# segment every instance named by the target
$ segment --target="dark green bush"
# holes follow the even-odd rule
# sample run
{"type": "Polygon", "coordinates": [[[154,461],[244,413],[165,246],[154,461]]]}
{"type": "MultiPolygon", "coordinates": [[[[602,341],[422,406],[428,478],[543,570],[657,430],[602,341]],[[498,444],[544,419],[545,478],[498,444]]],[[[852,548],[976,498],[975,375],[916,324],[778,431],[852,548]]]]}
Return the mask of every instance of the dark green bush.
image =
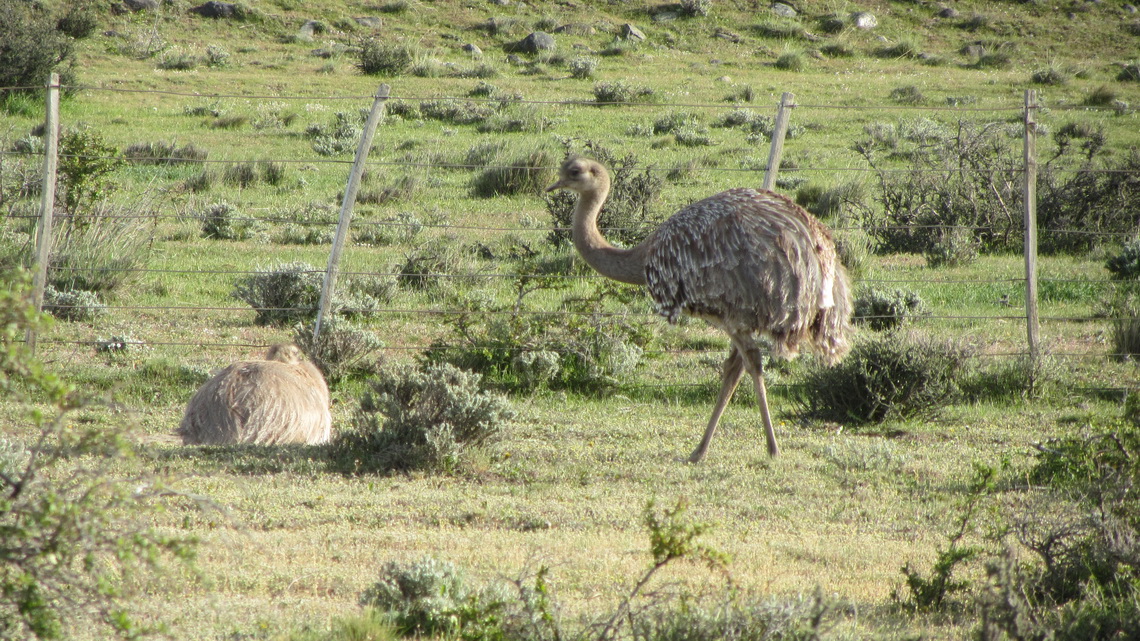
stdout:
{"type": "Polygon", "coordinates": [[[802,416],[850,424],[878,423],[889,420],[934,416],[959,395],[959,382],[971,353],[962,346],[895,332],[856,344],[844,361],[833,368],[814,363],[807,371],[802,385],[793,389],[793,397],[802,416]]]}
{"type": "Polygon", "coordinates": [[[885,290],[873,288],[864,288],[854,299],[853,318],[855,322],[865,324],[873,330],[879,331],[896,329],[917,316],[928,314],[928,309],[925,303],[917,293],[899,289],[885,290]]]}
{"type": "Polygon", "coordinates": [[[198,148],[192,143],[180,147],[174,142],[155,142],[150,143],[134,143],[123,150],[123,158],[136,164],[151,165],[171,165],[190,162],[198,162],[206,160],[209,155],[208,151],[198,148]]]}
{"type": "Polygon", "coordinates": [[[357,64],[357,68],[364,74],[373,75],[398,76],[410,70],[417,55],[415,48],[402,43],[395,43],[375,38],[366,38],[360,42],[357,64]]]}
{"type": "Polygon", "coordinates": [[[643,349],[653,337],[650,320],[613,311],[628,311],[629,302],[642,295],[638,290],[602,280],[592,295],[565,298],[560,307],[567,315],[534,314],[527,306],[527,297],[532,294],[562,288],[567,284],[560,274],[544,274],[537,258],[516,265],[515,302],[497,308],[472,303],[469,311],[446,319],[454,337],[448,341],[436,341],[426,355],[429,360],[448,363],[482,373],[490,383],[511,391],[525,392],[542,388],[565,389],[583,393],[601,393],[611,390],[640,363],[643,349]]]}
{"type": "Polygon", "coordinates": [[[433,245],[422,249],[415,250],[405,256],[404,263],[396,268],[397,284],[404,288],[420,291],[431,290],[440,291],[448,288],[454,278],[458,277],[461,266],[460,256],[453,246],[445,245],[433,245]]]}
{"type": "Polygon", "coordinates": [[[1043,166],[1039,175],[1038,194],[1039,248],[1043,253],[1080,252],[1089,251],[1101,243],[1106,235],[1135,235],[1136,221],[1140,219],[1140,150],[1134,149],[1122,154],[1112,154],[1106,147],[1107,140],[1101,130],[1069,123],[1057,130],[1053,136],[1058,150],[1043,166]]]}
{"type": "Polygon", "coordinates": [[[1140,236],[1126,243],[1123,247],[1121,253],[1108,259],[1106,266],[1114,279],[1127,280],[1127,279],[1140,280],[1140,236]]]}
{"type": "Polygon", "coordinates": [[[679,7],[680,15],[687,17],[705,17],[709,14],[713,5],[713,0],[680,0],[679,7]]]}
{"type": "Polygon", "coordinates": [[[878,208],[858,209],[854,215],[875,242],[877,252],[923,253],[935,264],[968,261],[975,248],[980,251],[1021,250],[1022,238],[1021,144],[1013,129],[1003,123],[975,123],[962,120],[953,125],[920,119],[891,124],[880,123],[866,127],[867,138],[854,145],[879,176],[878,208]],[[896,162],[906,162],[908,170],[896,171],[896,162]]]}
{"type": "Polygon", "coordinates": [[[916,86],[912,85],[892,89],[889,95],[889,99],[902,104],[913,105],[918,105],[926,102],[926,98],[916,86]]]}
{"type": "Polygon", "coordinates": [[[81,207],[90,207],[115,189],[115,185],[110,179],[110,175],[124,165],[125,161],[117,148],[107,142],[98,131],[85,127],[66,132],[61,136],[58,169],[65,207],[73,216],[73,223],[82,226],[87,221],[81,207]]]}
{"type": "Polygon", "coordinates": [[[58,31],[74,39],[79,40],[86,38],[94,34],[99,27],[99,19],[97,9],[88,3],[76,3],[68,6],[64,13],[58,19],[56,25],[58,31]]]}
{"type": "Polygon", "coordinates": [[[502,165],[487,168],[474,179],[472,187],[476,196],[486,198],[497,196],[522,194],[539,195],[543,193],[545,188],[555,181],[555,173],[553,167],[556,161],[555,155],[545,149],[539,149],[517,157],[507,159],[502,165]]]}
{"type": "Polygon", "coordinates": [[[391,366],[382,371],[361,400],[350,429],[335,437],[331,447],[333,459],[348,471],[374,473],[416,469],[453,471],[468,452],[498,438],[504,426],[515,415],[505,398],[480,390],[481,377],[445,363],[416,367],[408,364],[391,366]]]}
{"type": "Polygon", "coordinates": [[[51,72],[58,72],[62,84],[73,84],[75,80],[75,67],[76,61],[72,37],[58,28],[58,23],[40,3],[23,2],[18,0],[1,0],[0,5],[0,87],[16,87],[14,91],[41,95],[51,72]]]}

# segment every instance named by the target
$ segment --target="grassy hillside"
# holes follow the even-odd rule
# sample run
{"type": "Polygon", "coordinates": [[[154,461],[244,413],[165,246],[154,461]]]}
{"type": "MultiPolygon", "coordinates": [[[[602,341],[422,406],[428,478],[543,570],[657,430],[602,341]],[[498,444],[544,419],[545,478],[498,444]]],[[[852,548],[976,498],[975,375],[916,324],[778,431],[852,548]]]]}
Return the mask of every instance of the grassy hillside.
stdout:
{"type": "MultiPolygon", "coordinates": [[[[650,563],[643,509],[687,499],[691,519],[712,526],[701,539],[729,556],[732,586],[784,608],[806,608],[817,589],[831,604],[825,638],[965,638],[978,622],[975,598],[987,585],[981,557],[959,569],[972,582],[957,605],[918,613],[899,604],[909,594],[902,566],[929,570],[954,533],[980,463],[1003,474],[962,539],[990,551],[1001,548],[1008,516],[1055,495],[1023,480],[1041,441],[1123,426],[1121,400],[1140,386],[1135,362],[1113,358],[1113,296],[1124,288],[1103,266],[1129,238],[1113,231],[1077,250],[1045,254],[1040,269],[1044,364],[1031,391],[1023,388],[1025,282],[1017,206],[1008,211],[1015,239],[962,264],[935,267],[919,252],[874,251],[883,182],[910,166],[935,139],[966,140],[972,123],[998,132],[999,156],[1019,163],[1025,90],[1038,91],[1039,157],[1065,177],[1080,166],[1081,154],[1059,155],[1060,132],[1084,131],[1072,145],[1100,141],[1095,161],[1134,177],[1128,160],[1140,144],[1140,18],[1119,2],[798,2],[789,18],[758,2],[446,1],[247,0],[230,19],[192,14],[193,2],[167,0],[153,10],[113,12],[109,3],[88,3],[98,29],[75,43],[75,74],[60,111],[64,132],[87,132],[87,147],[72,147],[72,158],[124,157],[68,215],[91,217],[92,239],[75,268],[117,277],[92,318],[58,322],[40,338],[39,357],[71,383],[112,396],[114,405],[82,412],[83,424],[134,425],[140,456],[117,464],[116,473],[170,474],[179,490],[216,502],[221,512],[172,509],[157,516],[156,526],[201,539],[197,568],[138,581],[131,605],[146,621],[165,621],[178,639],[350,638],[329,631],[361,611],[360,600],[387,561],[434,555],[486,582],[546,566],[568,630],[612,610],[650,563]],[[926,306],[906,331],[971,349],[952,404],[931,415],[864,426],[805,417],[795,398],[812,366],[808,359],[770,367],[769,382],[783,456],[770,460],[763,450],[752,390],[738,391],[705,464],[690,466],[676,461],[694,446],[711,409],[726,338],[696,321],[667,327],[640,293],[613,293],[550,234],[557,225],[541,192],[567,151],[607,151],[661,181],[647,219],[659,221],[682,205],[732,186],[760,186],[769,152],[768,123],[785,91],[796,97],[777,189],[815,207],[822,192],[848,194],[842,206],[821,214],[857,256],[851,267],[856,288],[912,291],[926,306]],[[301,261],[323,270],[362,118],[381,82],[392,87],[385,118],[377,131],[342,268],[342,280],[383,296],[354,322],[384,345],[371,358],[411,362],[436,343],[461,345],[465,326],[510,318],[517,301],[525,321],[594,337],[625,332],[642,340],[640,363],[586,394],[568,385],[510,395],[517,416],[501,440],[476,452],[450,473],[353,474],[319,448],[182,448],[173,434],[186,402],[211,371],[293,337],[293,326],[256,325],[254,309],[232,295],[240,280],[277,263],[301,261]],[[403,47],[410,63],[398,72],[370,75],[358,69],[368,42],[403,47]],[[529,163],[532,184],[488,196],[480,191],[506,183],[498,170],[529,163]],[[531,55],[510,50],[533,30],[553,33],[556,49],[531,55]],[[859,144],[892,137],[897,144],[873,170],[859,144]],[[221,231],[209,232],[210,212],[223,203],[231,213],[221,231]],[[437,285],[416,289],[412,274],[441,275],[437,285]],[[644,41],[620,37],[626,23],[644,32],[644,41]],[[873,29],[854,25],[857,11],[874,15],[873,29]],[[549,284],[520,297],[527,281],[549,284]]],[[[20,260],[39,201],[35,188],[43,107],[38,96],[10,95],[0,116],[0,188],[5,266],[20,260]]],[[[697,564],[668,566],[653,586],[724,595],[724,574],[697,564]]],[[[332,385],[334,429],[349,428],[369,377],[352,375],[332,385]]],[[[3,400],[4,442],[25,443],[31,433],[21,409],[3,400]]],[[[1059,237],[1096,231],[1079,217],[1059,237]]],[[[66,3],[41,3],[62,16],[66,3]]],[[[861,325],[859,343],[877,335],[861,325]]]]}

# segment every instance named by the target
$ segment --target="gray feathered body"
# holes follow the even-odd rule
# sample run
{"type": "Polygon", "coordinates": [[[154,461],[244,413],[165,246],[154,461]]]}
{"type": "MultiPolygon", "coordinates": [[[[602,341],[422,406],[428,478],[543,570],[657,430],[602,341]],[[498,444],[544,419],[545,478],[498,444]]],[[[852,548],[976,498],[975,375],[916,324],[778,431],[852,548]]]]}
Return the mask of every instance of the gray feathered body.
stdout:
{"type": "Polygon", "coordinates": [[[266,445],[292,443],[318,444],[327,442],[331,434],[330,396],[325,380],[316,366],[296,358],[296,348],[291,346],[291,351],[280,357],[278,347],[271,349],[267,358],[277,358],[281,360],[259,360],[238,362],[223,369],[200,388],[189,402],[177,432],[185,444],[223,444],[246,443],[266,445]]]}
{"type": "Polygon", "coordinates": [[[773,192],[742,188],[728,190],[683,208],[661,225],[647,241],[645,272],[648,289],[661,314],[674,323],[682,313],[702,318],[732,335],[742,333],[767,335],[774,341],[776,355],[792,358],[803,344],[829,363],[836,363],[849,349],[851,304],[850,287],[844,268],[838,260],[833,239],[825,226],[788,198],[773,192]]]}

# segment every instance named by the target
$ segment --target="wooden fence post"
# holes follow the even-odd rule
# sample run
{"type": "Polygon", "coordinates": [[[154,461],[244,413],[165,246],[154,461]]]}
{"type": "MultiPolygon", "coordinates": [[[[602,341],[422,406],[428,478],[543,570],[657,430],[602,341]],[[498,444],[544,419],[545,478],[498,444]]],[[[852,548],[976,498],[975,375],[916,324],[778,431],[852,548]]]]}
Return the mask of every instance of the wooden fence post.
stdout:
{"type": "Polygon", "coordinates": [[[1036,193],[1037,171],[1036,146],[1037,126],[1034,113],[1037,108],[1035,90],[1025,90],[1025,125],[1024,158],[1025,169],[1024,182],[1025,245],[1027,338],[1030,357],[1035,363],[1040,356],[1039,337],[1039,324],[1037,286],[1037,234],[1036,193]]]}
{"type": "Polygon", "coordinates": [[[347,182],[337,227],[331,250],[322,288],[319,307],[313,332],[314,343],[318,338],[324,318],[329,312],[343,248],[348,236],[349,226],[359,187],[374,134],[389,96],[390,88],[388,84],[381,84],[375,95],[370,114],[365,123],[352,168],[347,182]]]}
{"type": "MultiPolygon", "coordinates": [[[[52,238],[52,224],[57,178],[59,126],[59,96],[60,86],[58,73],[51,73],[46,88],[45,145],[41,189],[40,219],[37,226],[35,242],[36,249],[33,279],[33,304],[37,313],[42,313],[52,238]]],[[[25,334],[26,343],[34,355],[36,347],[36,334],[30,327],[25,334]]]]}
{"type": "Polygon", "coordinates": [[[785,91],[782,95],[773,129],[769,157],[761,189],[770,190],[774,189],[781,160],[784,142],[791,110],[794,106],[794,94],[785,91]]]}

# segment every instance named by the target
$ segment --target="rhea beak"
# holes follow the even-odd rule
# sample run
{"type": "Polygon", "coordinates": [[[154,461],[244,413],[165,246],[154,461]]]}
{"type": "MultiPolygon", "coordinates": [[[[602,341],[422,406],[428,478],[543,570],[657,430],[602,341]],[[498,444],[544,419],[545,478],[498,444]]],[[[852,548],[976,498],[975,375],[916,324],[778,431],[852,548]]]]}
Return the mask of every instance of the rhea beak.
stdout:
{"type": "Polygon", "coordinates": [[[563,181],[560,177],[560,179],[545,189],[546,192],[551,192],[564,187],[563,181]]]}

